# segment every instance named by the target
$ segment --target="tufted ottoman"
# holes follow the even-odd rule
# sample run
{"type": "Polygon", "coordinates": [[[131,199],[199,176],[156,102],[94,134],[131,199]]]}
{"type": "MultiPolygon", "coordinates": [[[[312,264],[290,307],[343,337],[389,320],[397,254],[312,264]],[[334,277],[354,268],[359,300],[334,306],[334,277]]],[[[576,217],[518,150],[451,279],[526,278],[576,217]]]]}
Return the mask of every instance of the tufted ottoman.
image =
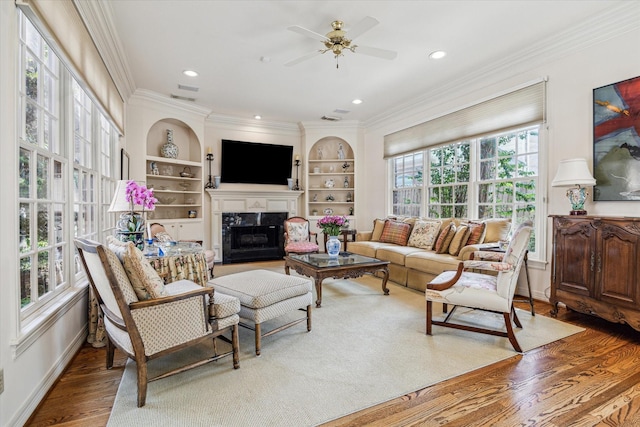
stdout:
{"type": "Polygon", "coordinates": [[[307,278],[292,276],[261,269],[227,275],[209,280],[207,285],[214,288],[218,292],[238,298],[240,302],[240,325],[255,330],[255,347],[256,355],[260,355],[261,349],[261,338],[268,336],[302,322],[306,319],[307,323],[307,330],[311,331],[312,282],[307,278]],[[281,316],[296,310],[306,311],[306,316],[287,323],[262,335],[261,329],[261,323],[281,316]],[[242,321],[250,321],[254,327],[242,321]]]}

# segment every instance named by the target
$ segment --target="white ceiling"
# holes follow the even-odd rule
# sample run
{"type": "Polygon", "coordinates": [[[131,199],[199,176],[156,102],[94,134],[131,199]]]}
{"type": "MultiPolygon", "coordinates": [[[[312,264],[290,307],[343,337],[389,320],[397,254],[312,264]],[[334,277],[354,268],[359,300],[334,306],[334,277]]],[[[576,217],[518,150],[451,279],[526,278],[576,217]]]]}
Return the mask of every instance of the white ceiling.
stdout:
{"type": "Polygon", "coordinates": [[[250,119],[258,113],[267,121],[293,122],[316,120],[325,115],[366,122],[438,89],[456,82],[463,83],[470,73],[510,66],[510,58],[522,60],[523,53],[534,58],[548,46],[560,41],[574,28],[583,27],[623,1],[598,0],[506,1],[270,1],[112,0],[109,4],[136,88],[149,90],[166,95],[177,95],[196,98],[196,103],[210,109],[213,113],[250,119]],[[375,17],[381,23],[355,39],[356,44],[398,51],[397,59],[391,61],[347,52],[339,59],[340,69],[330,52],[291,67],[285,67],[284,63],[322,47],[320,42],[287,30],[288,26],[299,25],[321,34],[327,33],[333,20],[343,20],[346,31],[366,16],[375,17]],[[445,50],[449,55],[438,61],[430,60],[427,55],[434,50],[445,50]],[[199,77],[186,78],[181,72],[186,69],[197,70],[199,77]],[[177,84],[199,87],[199,92],[179,90],[177,84]],[[364,100],[360,106],[350,103],[355,97],[364,100]],[[336,109],[350,110],[345,114],[334,113],[336,109]],[[261,62],[260,57],[269,57],[271,62],[261,62]]]}

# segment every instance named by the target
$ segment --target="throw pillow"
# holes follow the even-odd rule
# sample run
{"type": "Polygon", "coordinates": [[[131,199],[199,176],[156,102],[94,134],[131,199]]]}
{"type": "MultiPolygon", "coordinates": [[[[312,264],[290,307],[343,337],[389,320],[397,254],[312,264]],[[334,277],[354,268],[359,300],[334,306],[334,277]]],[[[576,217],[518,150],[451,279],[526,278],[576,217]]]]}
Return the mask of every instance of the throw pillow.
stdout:
{"type": "Polygon", "coordinates": [[[468,226],[464,224],[462,224],[457,228],[449,246],[448,251],[450,255],[457,256],[462,248],[466,245],[470,234],[470,230],[468,226]]]}
{"type": "Polygon", "coordinates": [[[444,227],[441,231],[435,244],[434,249],[438,254],[445,253],[447,252],[449,245],[455,234],[456,228],[452,221],[444,227]]]}
{"type": "Polygon", "coordinates": [[[131,244],[127,246],[124,262],[125,269],[129,275],[129,279],[139,299],[143,300],[152,298],[156,298],[168,295],[162,279],[140,250],[135,245],[131,244]]]}
{"type": "Polygon", "coordinates": [[[486,224],[483,222],[477,223],[479,222],[469,222],[468,225],[470,232],[469,238],[468,239],[466,245],[473,245],[482,243],[484,235],[486,228],[486,224]]]}
{"type": "Polygon", "coordinates": [[[409,236],[411,229],[411,225],[407,223],[400,222],[388,220],[385,224],[383,231],[380,238],[380,242],[387,243],[392,243],[403,246],[406,246],[409,236]]]}
{"type": "Polygon", "coordinates": [[[495,218],[487,219],[483,221],[486,225],[486,229],[485,236],[483,242],[484,243],[498,242],[506,239],[511,227],[511,219],[495,218]]]}
{"type": "Polygon", "coordinates": [[[375,219],[374,222],[374,226],[372,234],[371,241],[379,241],[385,226],[386,220],[382,219],[375,219]]]}
{"type": "Polygon", "coordinates": [[[111,235],[106,237],[107,246],[118,258],[123,263],[127,247],[129,242],[123,242],[111,235]]]}
{"type": "Polygon", "coordinates": [[[289,242],[305,242],[309,240],[309,230],[307,222],[288,222],[287,225],[287,233],[289,242]]]}
{"type": "Polygon", "coordinates": [[[409,246],[431,250],[438,236],[441,225],[441,220],[417,220],[414,225],[407,245],[409,246]]]}
{"type": "Polygon", "coordinates": [[[154,238],[159,242],[164,243],[173,241],[172,237],[171,236],[168,232],[164,231],[162,231],[156,233],[154,238]]]}

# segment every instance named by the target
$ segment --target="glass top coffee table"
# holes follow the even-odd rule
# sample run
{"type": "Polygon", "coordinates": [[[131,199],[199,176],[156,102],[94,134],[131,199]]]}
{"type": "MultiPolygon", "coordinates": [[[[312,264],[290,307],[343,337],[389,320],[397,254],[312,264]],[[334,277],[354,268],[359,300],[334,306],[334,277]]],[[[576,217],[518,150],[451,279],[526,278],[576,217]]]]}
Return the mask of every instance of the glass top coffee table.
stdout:
{"type": "Polygon", "coordinates": [[[339,256],[335,258],[331,258],[325,253],[303,254],[298,255],[292,254],[285,257],[285,273],[290,275],[290,268],[292,268],[299,274],[312,278],[315,283],[317,298],[316,303],[316,307],[320,307],[322,302],[322,281],[326,278],[353,278],[360,277],[366,274],[382,273],[382,289],[385,295],[389,295],[389,290],[386,286],[388,280],[389,274],[388,266],[390,262],[347,252],[340,252],[339,256]]]}

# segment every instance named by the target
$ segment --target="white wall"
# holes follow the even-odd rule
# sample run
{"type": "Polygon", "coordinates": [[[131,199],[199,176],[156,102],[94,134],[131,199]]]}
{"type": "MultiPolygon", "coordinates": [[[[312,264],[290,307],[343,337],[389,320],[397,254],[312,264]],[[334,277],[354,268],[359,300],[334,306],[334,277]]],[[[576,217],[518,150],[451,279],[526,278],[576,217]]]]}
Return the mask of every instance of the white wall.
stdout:
{"type": "MultiPolygon", "coordinates": [[[[533,61],[528,64],[529,70],[514,74],[508,72],[488,76],[487,80],[460,87],[443,99],[435,97],[433,102],[416,105],[411,109],[404,111],[402,117],[391,117],[367,128],[365,135],[365,161],[367,165],[367,175],[363,181],[367,186],[365,198],[358,201],[359,211],[358,220],[360,224],[371,224],[373,219],[387,214],[388,194],[381,198],[379,189],[387,187],[387,175],[378,173],[386,167],[383,157],[383,139],[385,135],[475,103],[482,100],[539,78],[548,77],[547,95],[548,116],[547,129],[543,130],[545,145],[541,168],[543,188],[542,194],[549,197],[545,212],[536,214],[544,215],[541,225],[546,227],[546,256],[543,261],[550,262],[551,252],[551,228],[546,216],[553,214],[568,214],[570,206],[565,196],[566,188],[549,187],[561,159],[580,157],[587,158],[592,170],[593,139],[592,134],[592,89],[640,75],[640,57],[637,53],[637,46],[640,41],[640,28],[611,39],[594,44],[551,61],[533,61]]],[[[584,207],[591,215],[640,216],[640,202],[595,202],[591,198],[584,207]]],[[[533,262],[530,269],[534,298],[545,299],[549,296],[550,277],[548,264],[533,262]]]]}

